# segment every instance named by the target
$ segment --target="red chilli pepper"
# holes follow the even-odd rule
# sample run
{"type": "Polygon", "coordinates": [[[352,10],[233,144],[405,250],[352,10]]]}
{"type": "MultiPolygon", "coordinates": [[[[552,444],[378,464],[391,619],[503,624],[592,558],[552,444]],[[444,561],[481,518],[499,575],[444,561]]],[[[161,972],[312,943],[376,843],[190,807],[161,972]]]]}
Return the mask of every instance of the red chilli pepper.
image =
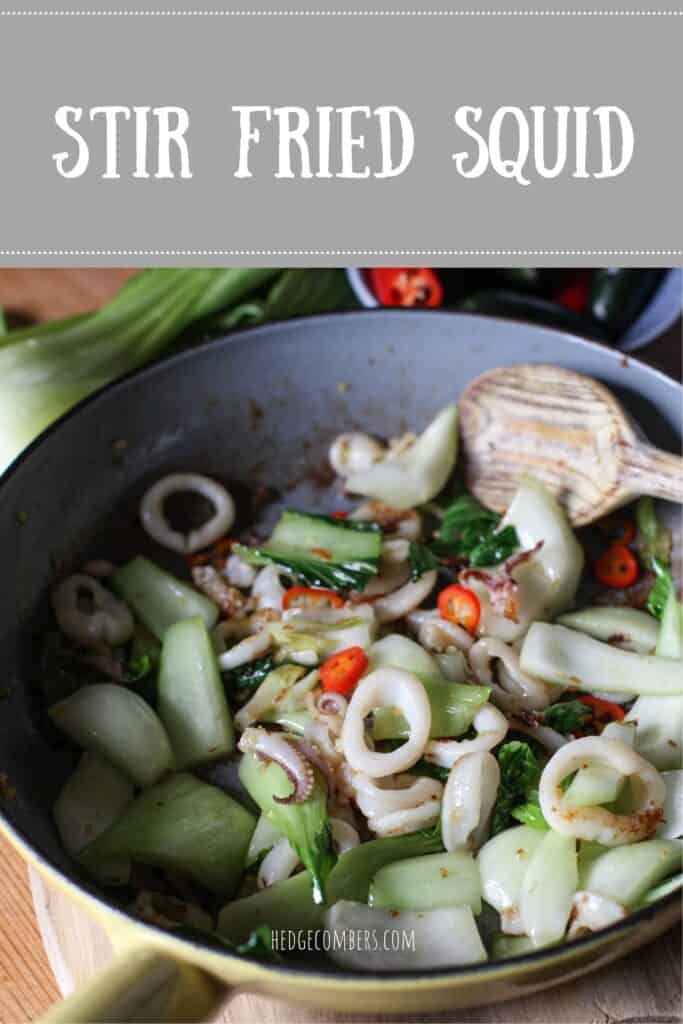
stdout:
{"type": "Polygon", "coordinates": [[[472,635],[475,635],[481,612],[480,602],[476,594],[470,589],[456,583],[445,588],[438,596],[438,609],[442,618],[463,628],[472,635]]]}
{"type": "Polygon", "coordinates": [[[286,590],[283,599],[283,609],[297,608],[307,610],[336,609],[343,607],[344,601],[338,594],[331,590],[320,588],[293,587],[286,590]]]}
{"type": "Polygon", "coordinates": [[[367,271],[370,286],[381,305],[397,307],[439,307],[443,302],[444,292],[442,283],[435,272],[428,268],[374,268],[367,271]]]}
{"type": "Polygon", "coordinates": [[[630,587],[638,579],[639,573],[638,561],[632,551],[623,544],[613,544],[597,559],[594,565],[594,573],[597,580],[600,584],[613,588],[622,589],[630,587]]]}
{"type": "Polygon", "coordinates": [[[565,308],[580,314],[587,310],[589,302],[591,271],[582,271],[572,276],[570,280],[555,291],[554,300],[565,308]]]}
{"type": "Polygon", "coordinates": [[[327,659],[321,666],[320,673],[324,692],[334,692],[347,696],[352,692],[368,665],[368,659],[362,648],[358,646],[353,646],[338,652],[327,659]]]}
{"type": "Polygon", "coordinates": [[[326,561],[332,561],[334,555],[327,549],[314,547],[310,549],[311,553],[322,559],[326,561]]]}
{"type": "Polygon", "coordinates": [[[594,717],[600,721],[620,721],[624,719],[626,713],[623,707],[613,702],[600,698],[588,695],[583,695],[578,698],[580,702],[586,705],[593,711],[594,717]]]}

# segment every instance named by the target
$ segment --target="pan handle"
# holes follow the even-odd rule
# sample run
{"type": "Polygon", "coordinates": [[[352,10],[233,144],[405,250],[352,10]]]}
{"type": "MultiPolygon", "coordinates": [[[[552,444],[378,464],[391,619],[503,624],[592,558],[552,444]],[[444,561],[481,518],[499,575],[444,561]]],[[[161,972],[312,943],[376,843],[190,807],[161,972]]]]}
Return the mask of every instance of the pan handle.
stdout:
{"type": "Polygon", "coordinates": [[[142,946],[122,951],[108,966],[70,996],[50,1009],[37,1024],[103,1024],[109,1022],[128,1024],[135,1022],[163,1022],[167,1024],[196,1024],[211,1019],[227,996],[225,986],[201,970],[142,946]]]}

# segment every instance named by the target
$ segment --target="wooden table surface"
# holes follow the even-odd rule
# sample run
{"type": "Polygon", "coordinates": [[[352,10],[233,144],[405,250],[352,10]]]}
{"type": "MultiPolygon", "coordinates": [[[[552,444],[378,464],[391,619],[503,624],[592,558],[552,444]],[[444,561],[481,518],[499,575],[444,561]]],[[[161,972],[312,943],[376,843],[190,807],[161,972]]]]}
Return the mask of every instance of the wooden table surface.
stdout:
{"type": "MultiPolygon", "coordinates": [[[[680,1020],[680,935],[673,931],[648,948],[620,962],[594,982],[595,993],[590,1014],[586,1009],[586,981],[563,987],[561,1021],[582,1024],[632,1024],[670,1024],[680,1020]],[[577,1016],[572,1016],[573,989],[581,987],[581,1001],[576,995],[577,1016]]],[[[13,849],[0,837],[0,1024],[25,1024],[44,1012],[59,996],[36,925],[25,865],[13,849]]],[[[26,269],[0,269],[0,307],[13,318],[35,320],[68,315],[95,308],[108,298],[133,271],[122,269],[26,269]]],[[[681,380],[681,323],[639,353],[639,357],[681,380]]],[[[548,1019],[540,1009],[534,1016],[528,999],[521,1015],[517,1002],[497,1009],[482,1009],[467,1015],[469,1020],[501,1022],[507,1020],[543,1022],[548,1019]]]]}

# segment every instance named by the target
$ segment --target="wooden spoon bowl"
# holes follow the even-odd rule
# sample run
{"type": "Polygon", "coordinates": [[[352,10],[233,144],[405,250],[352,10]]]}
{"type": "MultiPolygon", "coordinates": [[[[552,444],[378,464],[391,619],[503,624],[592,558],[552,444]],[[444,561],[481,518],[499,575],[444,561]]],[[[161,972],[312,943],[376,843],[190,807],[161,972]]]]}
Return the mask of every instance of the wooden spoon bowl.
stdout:
{"type": "Polygon", "coordinates": [[[524,364],[490,370],[474,380],[463,392],[459,404],[467,487],[484,505],[501,513],[507,508],[523,475],[532,475],[558,497],[574,526],[587,524],[643,494],[683,503],[683,458],[661,451],[640,438],[623,407],[602,383],[576,372],[547,364],[524,364]]]}

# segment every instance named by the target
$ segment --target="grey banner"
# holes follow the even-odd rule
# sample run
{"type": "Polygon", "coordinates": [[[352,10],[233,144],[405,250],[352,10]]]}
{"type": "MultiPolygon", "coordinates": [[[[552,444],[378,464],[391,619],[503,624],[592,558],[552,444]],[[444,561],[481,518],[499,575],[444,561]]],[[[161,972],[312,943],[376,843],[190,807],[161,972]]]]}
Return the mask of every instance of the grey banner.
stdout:
{"type": "MultiPolygon", "coordinates": [[[[0,63],[0,262],[6,264],[227,264],[342,265],[352,263],[520,264],[563,265],[612,262],[624,265],[669,265],[682,262],[680,58],[683,18],[659,5],[655,14],[554,15],[513,14],[509,3],[496,14],[422,13],[396,4],[388,14],[350,13],[285,14],[275,4],[268,16],[186,10],[186,14],[0,14],[3,59],[0,63]],[[91,107],[183,107],[189,117],[186,139],[191,177],[180,178],[179,147],[170,144],[172,178],[156,178],[158,117],[147,116],[147,162],[142,165],[134,115],[119,122],[117,145],[109,153],[119,177],[107,177],[104,114],[89,118],[91,107]],[[353,169],[370,167],[369,178],[343,178],[339,139],[344,127],[340,107],[400,107],[414,130],[414,155],[402,175],[381,178],[380,119],[351,114],[352,135],[365,134],[365,148],[352,150],[353,169]],[[250,178],[239,178],[240,120],[233,106],[304,107],[312,122],[306,135],[313,177],[300,178],[301,159],[292,159],[294,178],[278,177],[278,117],[255,116],[262,137],[249,151],[250,178]],[[471,170],[478,150],[474,138],[455,127],[454,112],[467,105],[483,110],[476,128],[495,152],[495,112],[503,107],[519,107],[524,125],[511,113],[504,115],[500,137],[501,159],[511,159],[528,124],[530,153],[518,174],[530,184],[504,177],[490,163],[479,177],[464,177],[452,155],[464,151],[463,170],[471,170]],[[615,105],[626,113],[634,131],[633,155],[623,174],[595,178],[602,162],[600,124],[595,109],[615,105]],[[546,107],[547,164],[557,155],[554,106],[568,106],[567,162],[556,178],[542,178],[534,166],[533,106],[546,107]],[[55,112],[65,106],[83,109],[80,122],[69,122],[89,146],[89,164],[80,177],[62,177],[52,154],[66,152],[62,170],[73,169],[76,141],[55,125],[55,112]],[[577,107],[587,108],[586,176],[576,176],[577,107]],[[317,107],[331,107],[329,161],[319,159],[325,136],[317,122],[317,107]]],[[[617,163],[621,138],[612,115],[612,160],[617,163]]],[[[395,136],[391,159],[401,156],[395,136]]]]}

